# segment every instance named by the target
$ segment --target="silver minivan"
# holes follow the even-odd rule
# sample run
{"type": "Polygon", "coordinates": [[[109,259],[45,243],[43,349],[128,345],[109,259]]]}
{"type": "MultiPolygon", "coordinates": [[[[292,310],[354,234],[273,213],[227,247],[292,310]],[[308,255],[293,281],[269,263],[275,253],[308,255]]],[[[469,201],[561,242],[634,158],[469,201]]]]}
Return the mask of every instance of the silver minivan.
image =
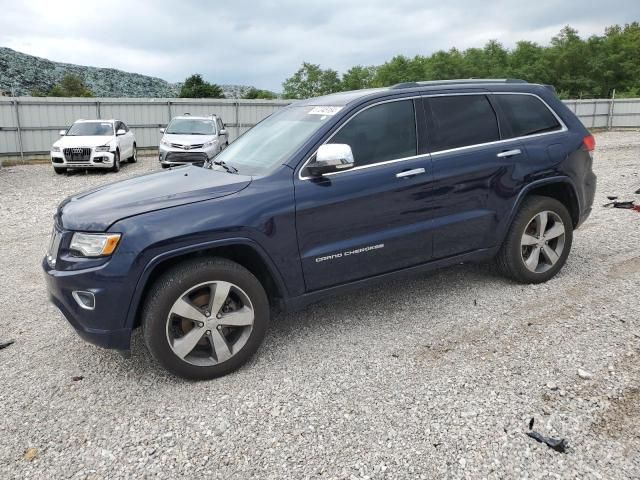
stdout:
{"type": "Polygon", "coordinates": [[[228,146],[228,133],[220,117],[215,115],[205,116],[194,116],[186,114],[173,118],[166,128],[160,129],[163,134],[159,147],[159,160],[163,168],[180,165],[191,164],[202,166],[207,161],[211,159],[228,146]]]}

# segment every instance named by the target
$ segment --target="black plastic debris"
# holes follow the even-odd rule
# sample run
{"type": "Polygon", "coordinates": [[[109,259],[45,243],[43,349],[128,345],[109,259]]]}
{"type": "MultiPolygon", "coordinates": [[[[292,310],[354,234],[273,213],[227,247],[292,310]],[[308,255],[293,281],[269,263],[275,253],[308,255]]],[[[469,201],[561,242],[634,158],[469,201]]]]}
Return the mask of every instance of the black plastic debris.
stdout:
{"type": "Polygon", "coordinates": [[[635,204],[633,200],[629,201],[615,201],[614,199],[614,201],[604,204],[603,207],[626,209],[634,209],[635,204]]]}
{"type": "Polygon", "coordinates": [[[84,376],[73,376],[71,380],[75,382],[80,381],[84,379],[84,376]]]}
{"type": "Polygon", "coordinates": [[[558,439],[550,437],[546,437],[539,433],[533,430],[535,419],[532,417],[529,423],[529,431],[525,434],[532,438],[541,443],[546,444],[550,448],[560,453],[566,453],[568,446],[566,439],[562,438],[558,439]]]}
{"type": "Polygon", "coordinates": [[[15,340],[7,340],[9,341],[1,342],[0,343],[0,350],[1,350],[8,347],[14,343],[15,343],[15,340]]]}
{"type": "Polygon", "coordinates": [[[639,189],[634,192],[636,194],[640,194],[640,189],[639,189]]]}
{"type": "Polygon", "coordinates": [[[619,198],[616,196],[607,196],[607,199],[611,201],[617,200],[619,198]]]}

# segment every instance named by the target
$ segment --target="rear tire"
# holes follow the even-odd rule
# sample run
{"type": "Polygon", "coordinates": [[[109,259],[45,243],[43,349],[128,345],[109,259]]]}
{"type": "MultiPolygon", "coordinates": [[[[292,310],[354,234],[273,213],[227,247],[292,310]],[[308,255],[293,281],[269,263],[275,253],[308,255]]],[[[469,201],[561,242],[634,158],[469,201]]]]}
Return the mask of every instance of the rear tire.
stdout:
{"type": "Polygon", "coordinates": [[[520,283],[531,284],[546,282],[557,274],[565,263],[571,249],[573,234],[573,223],[567,208],[560,202],[552,198],[540,196],[530,196],[524,200],[512,223],[501,248],[495,259],[498,268],[502,274],[520,283]]]}
{"type": "Polygon", "coordinates": [[[111,169],[112,172],[119,172],[121,164],[120,163],[120,153],[117,149],[114,155],[114,163],[111,169]]]}
{"type": "Polygon", "coordinates": [[[191,380],[208,380],[225,375],[239,368],[257,351],[266,333],[270,315],[269,302],[264,288],[255,276],[241,265],[223,258],[207,258],[187,261],[165,272],[153,285],[147,297],[142,314],[143,335],[147,346],[152,355],[162,366],[175,375],[191,380]]]}
{"type": "Polygon", "coordinates": [[[63,174],[67,172],[67,168],[65,167],[53,167],[56,174],[63,174]]]}

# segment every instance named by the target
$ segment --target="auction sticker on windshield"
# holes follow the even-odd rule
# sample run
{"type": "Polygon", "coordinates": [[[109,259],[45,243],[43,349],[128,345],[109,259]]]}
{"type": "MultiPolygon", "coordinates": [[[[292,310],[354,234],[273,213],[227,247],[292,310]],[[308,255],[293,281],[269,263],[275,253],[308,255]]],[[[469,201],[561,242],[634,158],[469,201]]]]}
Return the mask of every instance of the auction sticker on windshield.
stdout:
{"type": "Polygon", "coordinates": [[[317,106],[308,112],[308,114],[315,115],[326,115],[324,116],[330,115],[328,116],[334,115],[340,111],[343,107],[337,106],[317,106]]]}

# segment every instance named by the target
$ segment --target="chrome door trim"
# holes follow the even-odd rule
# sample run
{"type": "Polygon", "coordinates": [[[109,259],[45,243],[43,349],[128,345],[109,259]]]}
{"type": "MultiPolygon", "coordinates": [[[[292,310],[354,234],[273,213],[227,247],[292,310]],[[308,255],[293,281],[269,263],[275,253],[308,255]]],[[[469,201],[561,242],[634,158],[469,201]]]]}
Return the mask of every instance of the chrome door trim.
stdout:
{"type": "Polygon", "coordinates": [[[409,170],[397,173],[395,178],[404,178],[418,175],[426,173],[426,172],[425,168],[417,168],[415,169],[409,170]]]}
{"type": "Polygon", "coordinates": [[[513,156],[518,155],[522,153],[521,149],[517,148],[518,149],[506,150],[508,151],[499,152],[496,156],[499,158],[507,158],[513,156]]]}

